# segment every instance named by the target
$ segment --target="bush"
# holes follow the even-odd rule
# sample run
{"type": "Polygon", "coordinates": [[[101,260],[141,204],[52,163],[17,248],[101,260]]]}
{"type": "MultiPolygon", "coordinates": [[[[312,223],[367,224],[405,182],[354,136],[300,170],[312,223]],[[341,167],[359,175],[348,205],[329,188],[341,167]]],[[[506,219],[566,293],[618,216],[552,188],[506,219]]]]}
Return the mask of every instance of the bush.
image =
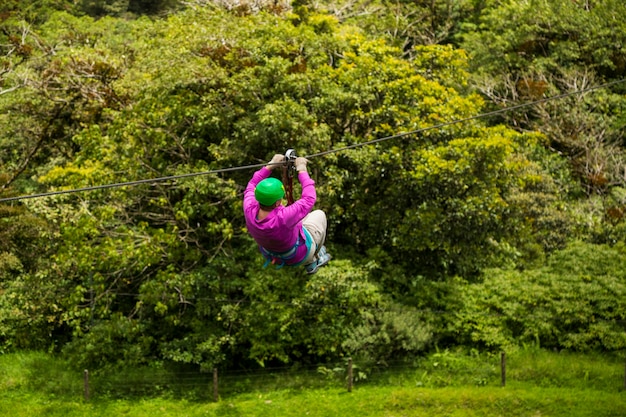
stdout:
{"type": "Polygon", "coordinates": [[[463,293],[464,307],[457,315],[453,328],[462,341],[492,348],[504,348],[526,343],[534,343],[543,347],[581,351],[600,350],[615,351],[626,348],[626,260],[623,247],[575,243],[551,256],[543,267],[525,271],[492,269],[485,272],[483,283],[469,284],[463,293]]]}

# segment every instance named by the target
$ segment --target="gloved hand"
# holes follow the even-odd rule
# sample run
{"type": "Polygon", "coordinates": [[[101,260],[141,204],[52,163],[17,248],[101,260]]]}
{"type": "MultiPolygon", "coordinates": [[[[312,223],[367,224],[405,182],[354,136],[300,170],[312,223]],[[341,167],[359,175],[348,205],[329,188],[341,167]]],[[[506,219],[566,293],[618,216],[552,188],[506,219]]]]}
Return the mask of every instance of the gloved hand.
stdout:
{"type": "Polygon", "coordinates": [[[275,154],[271,161],[269,162],[267,166],[270,170],[274,170],[282,167],[285,160],[285,156],[281,154],[275,154]]]}
{"type": "Polygon", "coordinates": [[[297,157],[295,160],[295,165],[296,171],[300,172],[303,171],[307,171],[307,165],[308,161],[306,158],[302,157],[297,157]]]}

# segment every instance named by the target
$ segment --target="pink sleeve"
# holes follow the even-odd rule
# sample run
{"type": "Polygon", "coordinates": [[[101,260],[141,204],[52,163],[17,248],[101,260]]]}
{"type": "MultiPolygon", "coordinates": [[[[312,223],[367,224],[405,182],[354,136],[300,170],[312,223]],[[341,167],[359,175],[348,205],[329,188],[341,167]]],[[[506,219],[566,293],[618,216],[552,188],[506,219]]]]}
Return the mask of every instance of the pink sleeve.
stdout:
{"type": "Polygon", "coordinates": [[[301,198],[289,206],[284,209],[284,216],[286,224],[290,226],[294,226],[302,220],[312,209],[316,201],[316,194],[315,183],[306,171],[298,172],[298,178],[301,184],[302,190],[301,198]]]}
{"type": "Polygon", "coordinates": [[[243,207],[244,211],[256,202],[254,191],[258,183],[267,178],[271,175],[271,171],[268,167],[263,167],[254,173],[251,179],[248,183],[244,192],[243,207]]]}

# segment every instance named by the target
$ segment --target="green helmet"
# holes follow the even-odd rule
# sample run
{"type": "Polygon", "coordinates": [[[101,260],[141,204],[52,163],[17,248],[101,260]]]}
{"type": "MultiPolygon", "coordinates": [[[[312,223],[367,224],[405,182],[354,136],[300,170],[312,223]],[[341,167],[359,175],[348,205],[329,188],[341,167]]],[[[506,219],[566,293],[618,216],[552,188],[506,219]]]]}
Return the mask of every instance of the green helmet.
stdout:
{"type": "Polygon", "coordinates": [[[271,177],[272,178],[267,178],[258,183],[255,189],[255,198],[261,205],[266,206],[271,206],[277,201],[283,198],[285,194],[284,186],[281,181],[275,178],[271,177]]]}

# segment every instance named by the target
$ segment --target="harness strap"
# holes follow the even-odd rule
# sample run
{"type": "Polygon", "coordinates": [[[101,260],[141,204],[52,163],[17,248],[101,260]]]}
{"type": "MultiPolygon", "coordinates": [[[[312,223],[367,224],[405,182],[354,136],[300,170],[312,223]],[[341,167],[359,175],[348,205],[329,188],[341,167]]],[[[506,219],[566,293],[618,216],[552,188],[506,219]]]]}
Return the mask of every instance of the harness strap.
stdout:
{"type": "Polygon", "coordinates": [[[298,237],[294,245],[287,251],[278,253],[267,250],[261,246],[260,249],[266,260],[263,267],[267,267],[270,263],[279,265],[275,269],[281,269],[286,263],[288,261],[292,259],[296,256],[298,248],[303,244],[308,248],[307,254],[299,263],[288,265],[294,267],[302,264],[307,259],[308,255],[313,248],[313,241],[312,237],[305,227],[303,225],[302,229],[306,238],[303,243],[299,233],[298,237]]]}

